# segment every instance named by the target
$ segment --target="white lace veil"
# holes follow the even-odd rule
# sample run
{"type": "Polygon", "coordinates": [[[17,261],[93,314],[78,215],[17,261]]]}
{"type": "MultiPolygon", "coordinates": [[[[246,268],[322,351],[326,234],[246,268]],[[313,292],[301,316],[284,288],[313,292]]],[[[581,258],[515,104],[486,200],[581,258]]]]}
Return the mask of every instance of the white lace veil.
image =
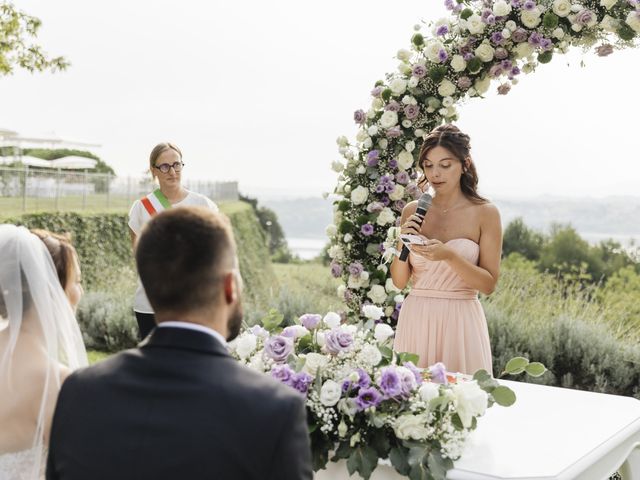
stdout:
{"type": "Polygon", "coordinates": [[[51,256],[42,241],[23,227],[5,224],[0,226],[0,326],[0,423],[4,423],[0,433],[0,455],[21,452],[30,452],[34,462],[29,462],[31,472],[25,478],[38,478],[42,471],[46,445],[46,437],[61,382],[69,371],[87,365],[87,357],[80,330],[71,307],[60,283],[51,256]]]}

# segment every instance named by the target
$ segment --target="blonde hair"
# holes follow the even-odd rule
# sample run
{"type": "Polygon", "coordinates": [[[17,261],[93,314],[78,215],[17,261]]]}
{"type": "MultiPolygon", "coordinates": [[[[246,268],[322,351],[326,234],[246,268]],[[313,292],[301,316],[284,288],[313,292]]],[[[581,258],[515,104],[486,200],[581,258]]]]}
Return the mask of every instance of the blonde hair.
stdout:
{"type": "Polygon", "coordinates": [[[164,142],[156,145],[151,152],[149,159],[150,165],[150,169],[153,176],[155,163],[161,154],[168,150],[174,150],[180,157],[182,160],[182,153],[178,147],[172,143],[168,142],[164,142]]]}

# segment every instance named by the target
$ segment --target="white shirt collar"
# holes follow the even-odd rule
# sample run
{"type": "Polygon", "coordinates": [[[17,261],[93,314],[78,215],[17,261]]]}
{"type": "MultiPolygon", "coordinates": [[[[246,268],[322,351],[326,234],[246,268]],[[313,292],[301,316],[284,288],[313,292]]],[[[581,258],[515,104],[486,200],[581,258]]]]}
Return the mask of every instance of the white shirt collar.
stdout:
{"type": "Polygon", "coordinates": [[[177,321],[164,321],[157,324],[157,328],[167,327],[188,329],[198,331],[209,334],[220,341],[223,346],[227,345],[226,339],[218,332],[208,327],[202,325],[189,322],[177,321]]]}

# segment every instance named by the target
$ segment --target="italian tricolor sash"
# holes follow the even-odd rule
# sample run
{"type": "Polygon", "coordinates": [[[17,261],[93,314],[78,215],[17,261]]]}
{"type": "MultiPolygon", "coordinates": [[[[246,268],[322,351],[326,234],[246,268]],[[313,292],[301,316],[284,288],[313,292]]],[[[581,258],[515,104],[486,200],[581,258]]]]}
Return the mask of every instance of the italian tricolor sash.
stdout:
{"type": "Polygon", "coordinates": [[[155,191],[142,198],[141,202],[151,217],[162,211],[171,208],[171,204],[165,196],[160,189],[156,189],[155,191]]]}

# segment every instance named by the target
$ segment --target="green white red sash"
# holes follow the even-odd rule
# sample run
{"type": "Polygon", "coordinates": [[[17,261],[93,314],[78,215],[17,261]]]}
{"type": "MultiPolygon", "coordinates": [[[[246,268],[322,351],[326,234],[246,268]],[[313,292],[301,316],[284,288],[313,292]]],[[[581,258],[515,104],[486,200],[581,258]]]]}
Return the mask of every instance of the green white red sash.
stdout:
{"type": "Polygon", "coordinates": [[[159,188],[153,192],[142,198],[141,202],[151,217],[162,211],[171,208],[171,204],[166,197],[159,188]]]}

